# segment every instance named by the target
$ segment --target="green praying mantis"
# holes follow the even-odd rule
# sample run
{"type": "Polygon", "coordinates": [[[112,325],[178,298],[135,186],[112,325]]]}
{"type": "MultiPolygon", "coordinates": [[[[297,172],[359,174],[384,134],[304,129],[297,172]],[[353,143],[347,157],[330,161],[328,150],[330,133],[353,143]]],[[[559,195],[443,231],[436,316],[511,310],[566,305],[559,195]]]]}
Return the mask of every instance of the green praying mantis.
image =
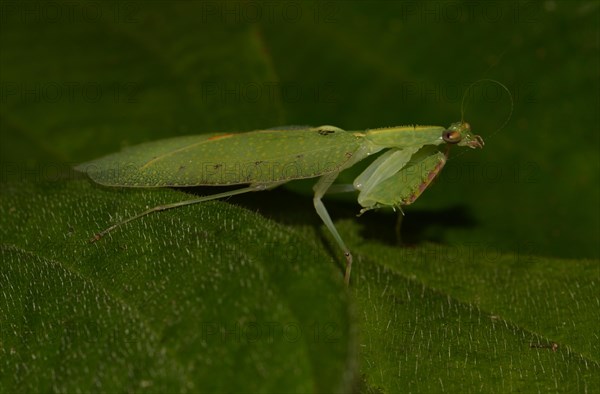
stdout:
{"type": "Polygon", "coordinates": [[[77,166],[77,170],[84,172],[95,182],[107,186],[145,188],[242,185],[238,189],[169,204],[156,206],[115,224],[96,234],[91,241],[96,241],[117,227],[151,213],[246,193],[271,189],[293,180],[311,178],[319,178],[313,188],[314,192],[313,203],[317,213],[343,252],[346,259],[344,281],[349,284],[353,258],[349,249],[338,232],[322,200],[326,193],[358,192],[358,202],[362,208],[360,213],[382,207],[400,208],[414,202],[431,183],[446,163],[449,146],[481,148],[485,145],[481,137],[473,134],[468,123],[461,121],[447,127],[435,126],[406,126],[371,129],[364,131],[346,131],[334,126],[305,127],[293,126],[238,133],[223,133],[176,137],[137,145],[124,150],[77,166]],[[386,149],[350,184],[333,184],[339,173],[361,161],[386,149]]]}

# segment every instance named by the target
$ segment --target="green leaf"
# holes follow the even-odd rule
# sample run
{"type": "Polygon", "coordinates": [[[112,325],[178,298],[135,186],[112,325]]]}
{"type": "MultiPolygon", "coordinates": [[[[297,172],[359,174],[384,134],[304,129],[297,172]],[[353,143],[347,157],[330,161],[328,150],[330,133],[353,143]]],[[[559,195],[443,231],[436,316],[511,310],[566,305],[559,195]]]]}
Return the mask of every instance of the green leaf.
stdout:
{"type": "Polygon", "coordinates": [[[106,212],[125,214],[143,209],[143,205],[181,198],[182,193],[170,191],[142,192],[103,190],[80,181],[54,185],[19,184],[17,188],[4,188],[0,205],[2,258],[0,281],[1,348],[0,386],[11,391],[149,391],[154,392],[177,391],[237,392],[244,391],[346,392],[352,382],[354,337],[345,288],[327,256],[298,235],[251,212],[220,202],[193,207],[183,212],[167,212],[122,228],[116,234],[93,244],[88,242],[89,236],[112,221],[106,212]]]}
{"type": "Polygon", "coordinates": [[[506,255],[493,248],[485,248],[480,245],[453,247],[437,245],[401,249],[371,244],[361,248],[361,255],[366,257],[358,263],[355,272],[355,297],[360,305],[361,325],[361,351],[366,388],[371,391],[396,392],[527,392],[550,391],[583,392],[596,390],[600,369],[598,286],[600,268],[595,260],[558,260],[519,254],[506,255]]]}

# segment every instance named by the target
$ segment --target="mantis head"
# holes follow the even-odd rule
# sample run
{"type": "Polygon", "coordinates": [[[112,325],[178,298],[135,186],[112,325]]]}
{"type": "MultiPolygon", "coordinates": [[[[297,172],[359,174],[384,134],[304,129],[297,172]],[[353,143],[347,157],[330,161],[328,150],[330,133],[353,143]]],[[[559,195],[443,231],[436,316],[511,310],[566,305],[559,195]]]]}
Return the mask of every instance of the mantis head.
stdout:
{"type": "Polygon", "coordinates": [[[471,128],[468,122],[458,122],[452,124],[449,128],[443,131],[442,138],[446,143],[451,144],[456,144],[459,146],[467,146],[471,148],[483,148],[484,143],[483,139],[479,135],[475,135],[471,133],[471,128]]]}

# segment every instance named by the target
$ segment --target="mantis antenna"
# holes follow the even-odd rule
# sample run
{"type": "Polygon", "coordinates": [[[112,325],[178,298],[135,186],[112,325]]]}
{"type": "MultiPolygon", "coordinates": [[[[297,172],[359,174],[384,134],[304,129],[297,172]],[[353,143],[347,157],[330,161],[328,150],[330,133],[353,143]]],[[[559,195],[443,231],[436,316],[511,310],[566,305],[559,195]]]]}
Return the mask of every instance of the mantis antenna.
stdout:
{"type": "Polygon", "coordinates": [[[465,121],[464,120],[465,104],[465,100],[470,89],[477,84],[485,81],[494,83],[498,85],[505,90],[508,94],[510,98],[510,102],[511,104],[509,113],[506,119],[502,125],[491,134],[488,138],[489,138],[504,128],[507,124],[511,118],[514,108],[514,101],[511,93],[509,89],[505,85],[500,82],[496,80],[487,78],[483,78],[473,82],[468,86],[463,95],[461,103],[461,122],[465,121]]]}

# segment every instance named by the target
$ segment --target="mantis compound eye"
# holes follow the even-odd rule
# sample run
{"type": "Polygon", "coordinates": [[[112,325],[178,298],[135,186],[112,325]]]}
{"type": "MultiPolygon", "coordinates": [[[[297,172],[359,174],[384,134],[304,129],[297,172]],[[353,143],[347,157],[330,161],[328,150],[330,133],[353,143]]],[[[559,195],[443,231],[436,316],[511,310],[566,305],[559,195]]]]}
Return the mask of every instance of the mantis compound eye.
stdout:
{"type": "Polygon", "coordinates": [[[462,138],[461,134],[457,131],[453,130],[445,130],[442,135],[443,140],[448,143],[453,144],[460,142],[462,138]]]}

